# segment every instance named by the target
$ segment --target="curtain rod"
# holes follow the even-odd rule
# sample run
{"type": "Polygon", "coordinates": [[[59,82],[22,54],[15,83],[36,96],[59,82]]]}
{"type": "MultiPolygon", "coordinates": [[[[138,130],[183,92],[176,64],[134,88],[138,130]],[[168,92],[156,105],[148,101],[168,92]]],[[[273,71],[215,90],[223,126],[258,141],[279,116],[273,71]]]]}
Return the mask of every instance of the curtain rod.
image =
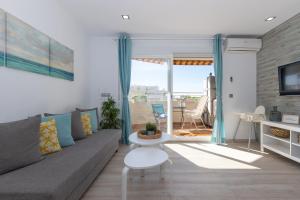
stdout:
{"type": "Polygon", "coordinates": [[[163,38],[158,37],[157,39],[156,37],[146,38],[133,37],[130,39],[135,40],[210,40],[214,39],[212,37],[208,38],[173,38],[169,37],[163,38]]]}
{"type": "MultiPolygon", "coordinates": [[[[211,40],[215,39],[213,37],[205,38],[154,38],[156,37],[151,38],[147,38],[131,37],[131,40],[211,40]]],[[[222,37],[222,40],[225,40],[226,38],[227,37],[222,37]]],[[[115,41],[119,40],[117,39],[119,38],[114,38],[115,41]]]]}

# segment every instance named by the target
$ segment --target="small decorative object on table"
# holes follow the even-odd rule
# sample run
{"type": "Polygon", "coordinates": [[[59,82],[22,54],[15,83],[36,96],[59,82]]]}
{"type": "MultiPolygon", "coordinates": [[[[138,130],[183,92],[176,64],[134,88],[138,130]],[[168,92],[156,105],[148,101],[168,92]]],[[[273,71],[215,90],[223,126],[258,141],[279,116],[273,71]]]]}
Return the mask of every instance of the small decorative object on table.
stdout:
{"type": "Polygon", "coordinates": [[[156,125],[152,123],[147,123],[146,125],[146,129],[147,135],[154,135],[157,129],[156,125]]]}
{"type": "Polygon", "coordinates": [[[285,138],[289,138],[290,136],[290,131],[288,130],[275,127],[270,127],[271,131],[272,134],[277,137],[285,138]]]}
{"type": "Polygon", "coordinates": [[[142,139],[157,139],[161,137],[162,135],[162,133],[159,129],[158,131],[156,125],[151,123],[147,123],[146,126],[146,130],[144,130],[138,131],[138,137],[142,139]]]}
{"type": "Polygon", "coordinates": [[[280,111],[278,111],[277,106],[273,106],[273,110],[271,111],[270,112],[270,118],[269,116],[270,121],[274,121],[279,122],[281,121],[282,115],[280,111]]]}
{"type": "Polygon", "coordinates": [[[299,115],[284,114],[283,113],[282,122],[286,123],[295,124],[299,124],[299,115]]]}

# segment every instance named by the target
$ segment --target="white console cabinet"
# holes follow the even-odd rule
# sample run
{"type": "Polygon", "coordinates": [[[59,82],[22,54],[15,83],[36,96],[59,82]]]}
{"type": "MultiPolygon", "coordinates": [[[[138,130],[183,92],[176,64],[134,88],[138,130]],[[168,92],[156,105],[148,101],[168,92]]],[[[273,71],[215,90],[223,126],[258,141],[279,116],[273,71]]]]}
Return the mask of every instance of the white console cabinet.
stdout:
{"type": "Polygon", "coordinates": [[[300,125],[286,124],[287,123],[278,122],[266,121],[262,121],[261,124],[261,151],[264,151],[264,148],[272,151],[288,158],[300,163],[300,145],[298,141],[299,136],[300,132],[300,125]],[[290,131],[290,137],[288,138],[282,138],[274,136],[271,132],[270,127],[276,127],[288,130],[290,131]]]}

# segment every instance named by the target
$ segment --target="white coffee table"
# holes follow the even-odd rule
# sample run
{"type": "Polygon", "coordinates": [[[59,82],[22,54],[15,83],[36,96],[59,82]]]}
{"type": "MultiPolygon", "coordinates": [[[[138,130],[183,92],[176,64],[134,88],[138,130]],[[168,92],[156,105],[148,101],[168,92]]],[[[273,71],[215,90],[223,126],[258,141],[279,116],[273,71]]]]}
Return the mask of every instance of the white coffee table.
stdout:
{"type": "Polygon", "coordinates": [[[122,200],[126,200],[127,198],[127,177],[129,169],[136,169],[143,170],[151,168],[158,166],[160,166],[160,177],[163,178],[163,165],[167,160],[168,162],[168,154],[164,151],[158,148],[152,147],[141,147],[135,149],[131,151],[125,156],[124,161],[125,167],[123,168],[122,175],[122,200]]]}
{"type": "Polygon", "coordinates": [[[142,139],[138,137],[137,132],[133,133],[129,136],[129,141],[133,144],[139,146],[150,146],[161,145],[162,148],[162,144],[170,140],[170,138],[171,138],[169,134],[163,132],[161,138],[156,139],[152,139],[146,140],[148,139],[142,139]]]}

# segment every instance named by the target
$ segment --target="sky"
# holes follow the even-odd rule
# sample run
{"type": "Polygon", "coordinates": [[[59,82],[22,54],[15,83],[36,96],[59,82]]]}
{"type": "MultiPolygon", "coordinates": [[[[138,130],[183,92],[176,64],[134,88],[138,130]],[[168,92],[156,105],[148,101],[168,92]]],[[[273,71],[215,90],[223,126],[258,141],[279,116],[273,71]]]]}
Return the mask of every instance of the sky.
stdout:
{"type": "MultiPolygon", "coordinates": [[[[173,92],[186,92],[199,93],[203,92],[203,87],[204,81],[210,73],[214,74],[213,65],[209,66],[179,66],[173,65],[173,92]]],[[[156,86],[157,86],[161,89],[167,90],[168,74],[168,68],[167,63],[163,64],[164,65],[144,62],[140,61],[132,60],[131,85],[156,86]]]]}

